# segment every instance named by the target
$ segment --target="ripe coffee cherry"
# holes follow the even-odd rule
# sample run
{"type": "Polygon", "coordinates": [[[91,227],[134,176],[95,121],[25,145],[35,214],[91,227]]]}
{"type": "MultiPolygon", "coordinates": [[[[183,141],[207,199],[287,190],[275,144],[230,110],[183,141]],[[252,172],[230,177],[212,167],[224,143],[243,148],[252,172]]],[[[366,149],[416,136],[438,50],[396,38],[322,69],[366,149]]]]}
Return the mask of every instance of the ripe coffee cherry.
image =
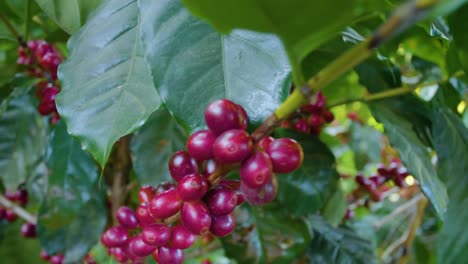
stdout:
{"type": "Polygon", "coordinates": [[[36,225],[31,223],[24,223],[21,227],[21,235],[26,238],[35,238],[36,236],[36,225]]]}
{"type": "Polygon", "coordinates": [[[50,264],[62,264],[63,262],[64,256],[62,254],[58,254],[58,255],[51,256],[49,262],[50,260],[50,264]]]}
{"type": "Polygon", "coordinates": [[[354,218],[354,211],[350,209],[347,209],[345,216],[346,219],[350,219],[354,218]]]}
{"type": "Polygon", "coordinates": [[[196,132],[192,134],[188,140],[186,145],[188,153],[194,158],[199,161],[212,159],[214,157],[212,149],[213,144],[216,138],[212,131],[208,130],[202,130],[196,132]]]}
{"type": "Polygon", "coordinates": [[[309,129],[309,127],[306,120],[304,119],[298,119],[294,125],[295,130],[303,133],[307,133],[309,129]]]}
{"type": "Polygon", "coordinates": [[[26,190],[22,189],[18,189],[14,195],[15,195],[15,199],[21,206],[25,206],[27,204],[28,200],[28,192],[26,190]]]}
{"type": "Polygon", "coordinates": [[[169,217],[177,213],[181,209],[182,205],[182,200],[178,194],[176,189],[172,189],[167,191],[157,194],[150,202],[148,207],[150,214],[154,217],[158,219],[164,219],[169,217]]]}
{"type": "Polygon", "coordinates": [[[138,257],[144,257],[149,256],[152,252],[156,250],[157,247],[153,246],[151,246],[145,243],[142,238],[141,235],[137,235],[131,239],[130,244],[130,248],[134,255],[138,257]]]}
{"type": "Polygon", "coordinates": [[[141,203],[137,208],[136,212],[136,216],[138,220],[138,221],[143,227],[155,223],[155,218],[150,214],[149,209],[148,210],[149,204],[147,203],[141,203]]]}
{"type": "Polygon", "coordinates": [[[40,92],[41,97],[40,99],[45,103],[55,103],[55,98],[57,94],[58,94],[60,90],[56,87],[54,86],[49,86],[45,88],[40,92]]]}
{"type": "Polygon", "coordinates": [[[406,168],[402,167],[398,168],[396,175],[404,179],[409,175],[409,173],[406,168]]]}
{"type": "Polygon", "coordinates": [[[205,200],[209,210],[210,210],[211,214],[216,216],[229,214],[234,210],[238,202],[238,198],[237,194],[233,191],[227,188],[219,188],[210,191],[206,196],[205,200]]]}
{"type": "Polygon", "coordinates": [[[41,250],[40,253],[40,258],[46,261],[49,261],[51,256],[44,250],[41,250]]]}
{"type": "Polygon", "coordinates": [[[202,166],[202,174],[206,177],[207,177],[213,173],[215,172],[215,171],[219,166],[214,159],[210,159],[210,160],[205,161],[202,166]]]}
{"type": "Polygon", "coordinates": [[[191,232],[194,234],[199,235],[206,233],[209,229],[211,224],[211,217],[209,211],[207,207],[203,202],[199,201],[193,201],[191,202],[186,202],[183,206],[181,212],[181,217],[183,225],[191,232]]]}
{"type": "Polygon", "coordinates": [[[235,129],[224,132],[216,140],[213,145],[213,152],[216,160],[222,163],[237,163],[242,161],[248,157],[252,151],[253,147],[253,143],[251,138],[249,134],[243,130],[235,129]]]}
{"type": "Polygon", "coordinates": [[[379,174],[383,176],[390,176],[389,173],[389,172],[385,166],[384,164],[378,164],[377,166],[377,170],[378,174],[379,174]]]}
{"type": "Polygon", "coordinates": [[[125,206],[119,208],[116,214],[116,217],[120,224],[122,226],[128,229],[132,229],[138,227],[139,223],[135,213],[131,208],[125,206]]]}
{"type": "Polygon", "coordinates": [[[198,166],[196,161],[193,157],[192,158],[188,152],[180,150],[180,151],[175,152],[171,157],[169,161],[169,170],[172,177],[176,182],[179,182],[184,176],[198,172],[198,166]]]}
{"type": "Polygon", "coordinates": [[[51,114],[51,113],[56,111],[56,107],[55,102],[43,102],[38,105],[38,112],[42,115],[46,115],[51,114]]]}
{"type": "Polygon", "coordinates": [[[121,263],[124,263],[129,260],[128,259],[127,255],[125,251],[122,247],[114,247],[109,249],[109,253],[113,255],[116,260],[121,263]]]}
{"type": "Polygon", "coordinates": [[[323,121],[320,115],[318,114],[311,114],[308,119],[307,122],[310,126],[315,127],[320,127],[323,123],[323,121]]]}
{"type": "Polygon", "coordinates": [[[229,100],[225,99],[220,99],[209,104],[205,111],[205,121],[208,127],[215,135],[219,135],[224,132],[233,129],[245,129],[247,121],[243,120],[244,114],[241,109],[241,107],[229,100]]]}
{"type": "Polygon", "coordinates": [[[317,93],[317,95],[316,100],[314,104],[315,105],[320,109],[324,108],[326,104],[326,99],[324,95],[321,92],[317,93]]]}
{"type": "Polygon", "coordinates": [[[260,148],[262,150],[266,151],[267,148],[274,139],[273,137],[265,137],[261,139],[257,144],[258,148],[260,148]]]}
{"type": "Polygon", "coordinates": [[[158,223],[155,224],[147,226],[144,227],[141,234],[143,241],[147,244],[151,246],[155,246],[156,247],[165,245],[170,239],[171,235],[171,231],[170,227],[164,224],[158,223]]]}
{"type": "Polygon", "coordinates": [[[193,175],[188,175],[183,178],[179,183],[177,187],[177,192],[180,197],[185,201],[199,200],[205,195],[208,189],[208,182],[205,178],[198,174],[191,174],[193,175]]]}
{"type": "Polygon", "coordinates": [[[240,177],[242,182],[253,188],[257,188],[263,185],[271,178],[272,172],[272,165],[271,161],[269,157],[265,152],[261,151],[256,151],[246,160],[242,163],[240,171],[240,177]]]}
{"type": "Polygon", "coordinates": [[[400,166],[398,162],[391,162],[389,165],[388,169],[387,169],[389,174],[392,175],[397,175],[398,171],[398,169],[400,166]]]}
{"type": "Polygon", "coordinates": [[[5,208],[0,206],[0,220],[4,219],[6,215],[6,209],[5,208]]]}
{"type": "Polygon", "coordinates": [[[217,189],[223,189],[220,187],[223,187],[232,190],[237,196],[237,205],[241,205],[245,200],[244,196],[240,190],[240,181],[238,180],[222,180],[219,184],[219,188],[217,189]]]}
{"type": "Polygon", "coordinates": [[[237,104],[239,116],[239,118],[241,121],[241,125],[240,129],[245,130],[247,128],[248,124],[248,115],[245,109],[241,105],[237,104]]]}
{"type": "Polygon", "coordinates": [[[143,186],[139,189],[138,194],[138,196],[140,203],[149,203],[156,193],[156,189],[152,186],[150,185],[146,185],[148,186],[143,186]]]}
{"type": "Polygon", "coordinates": [[[369,180],[373,182],[375,186],[378,186],[382,184],[386,181],[386,178],[380,175],[374,175],[369,177],[369,180]]]}
{"type": "Polygon", "coordinates": [[[234,230],[235,226],[235,217],[231,214],[227,214],[229,215],[217,216],[213,216],[212,219],[212,223],[210,228],[210,232],[214,235],[219,237],[223,237],[229,235],[234,230]]]}
{"type": "Polygon", "coordinates": [[[14,193],[10,191],[5,191],[4,195],[5,197],[6,198],[11,201],[14,202],[16,201],[16,197],[15,193],[14,193]]]}
{"type": "Polygon", "coordinates": [[[162,247],[160,247],[157,251],[157,252],[153,253],[153,258],[160,264],[182,264],[182,263],[184,259],[184,255],[183,250],[174,248],[162,247]]]}
{"type": "Polygon", "coordinates": [[[270,180],[264,186],[257,188],[251,188],[245,184],[241,180],[241,191],[244,195],[245,199],[251,204],[257,206],[261,206],[273,201],[277,194],[278,186],[276,176],[273,174],[270,180]]]}
{"type": "Polygon", "coordinates": [[[362,175],[358,175],[355,177],[355,181],[362,187],[367,190],[375,189],[376,188],[376,184],[368,178],[367,178],[362,175]]]}
{"type": "Polygon", "coordinates": [[[120,226],[115,226],[108,229],[103,233],[101,238],[101,242],[108,247],[120,247],[125,245],[129,239],[128,232],[126,229],[120,226]]]}
{"type": "Polygon", "coordinates": [[[273,167],[273,171],[277,173],[289,173],[297,169],[301,164],[303,160],[303,151],[301,146],[295,140],[288,138],[280,138],[275,140],[269,145],[267,149],[267,153],[271,159],[273,167]]]}
{"type": "Polygon", "coordinates": [[[17,220],[17,216],[16,213],[15,213],[11,210],[10,209],[6,209],[5,213],[5,217],[4,217],[7,222],[13,222],[17,220]]]}
{"type": "Polygon", "coordinates": [[[327,110],[325,110],[322,114],[322,116],[325,122],[330,123],[334,120],[334,116],[333,113],[327,110]]]}
{"type": "Polygon", "coordinates": [[[396,186],[400,187],[401,188],[405,187],[405,183],[404,178],[398,175],[397,176],[393,178],[393,180],[396,186]]]}
{"type": "Polygon", "coordinates": [[[177,225],[179,226],[174,226],[172,230],[172,235],[169,243],[169,247],[172,248],[182,249],[186,249],[193,245],[196,239],[196,235],[192,234],[187,228],[181,225],[177,225]]]}

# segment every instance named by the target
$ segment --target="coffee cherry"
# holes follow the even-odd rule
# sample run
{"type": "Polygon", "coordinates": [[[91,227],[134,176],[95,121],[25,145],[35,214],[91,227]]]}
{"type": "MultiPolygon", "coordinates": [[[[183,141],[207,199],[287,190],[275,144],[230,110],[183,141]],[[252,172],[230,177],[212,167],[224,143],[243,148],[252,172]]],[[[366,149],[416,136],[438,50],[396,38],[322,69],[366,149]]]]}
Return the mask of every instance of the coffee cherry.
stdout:
{"type": "Polygon", "coordinates": [[[385,183],[386,179],[387,178],[380,176],[382,175],[374,175],[369,177],[369,180],[373,182],[375,186],[378,186],[384,183],[385,183]]]}
{"type": "Polygon", "coordinates": [[[277,173],[289,173],[297,169],[301,164],[303,160],[303,151],[301,146],[295,140],[288,138],[280,138],[275,140],[271,143],[267,149],[267,153],[271,159],[273,167],[273,171],[277,173]]]}
{"type": "Polygon", "coordinates": [[[252,188],[245,184],[241,180],[241,191],[244,195],[245,199],[251,204],[257,206],[261,206],[273,201],[277,194],[278,186],[276,176],[273,174],[271,178],[265,185],[258,188],[252,188]]]}
{"type": "Polygon", "coordinates": [[[157,223],[147,226],[144,227],[141,234],[142,238],[142,239],[147,245],[154,246],[156,247],[165,245],[170,239],[171,235],[171,231],[170,227],[164,224],[160,223],[157,223]]]}
{"type": "Polygon", "coordinates": [[[4,194],[5,198],[6,198],[11,201],[14,202],[16,201],[16,197],[15,193],[12,192],[7,190],[7,192],[6,190],[4,194]]]}
{"type": "Polygon", "coordinates": [[[17,216],[16,213],[15,213],[11,210],[10,209],[6,209],[5,213],[5,217],[4,217],[7,222],[13,222],[17,220],[17,216]]]}
{"type": "Polygon", "coordinates": [[[244,196],[240,190],[240,181],[238,180],[222,180],[219,184],[219,188],[217,189],[223,189],[220,187],[223,187],[232,190],[237,196],[237,205],[241,205],[245,200],[244,196]]]}
{"type": "Polygon", "coordinates": [[[272,163],[269,157],[265,152],[261,151],[256,151],[246,160],[242,163],[240,171],[240,177],[242,182],[253,188],[257,188],[263,185],[271,178],[272,172],[272,163]]]}
{"type": "Polygon", "coordinates": [[[148,208],[151,215],[155,218],[160,219],[164,219],[169,217],[177,213],[181,209],[182,205],[182,200],[178,194],[176,189],[172,189],[158,194],[150,201],[148,208]]]}
{"type": "Polygon", "coordinates": [[[60,90],[57,87],[53,86],[48,86],[41,91],[40,95],[41,95],[40,99],[45,103],[55,103],[55,98],[57,94],[58,94],[60,90]]]}
{"type": "Polygon", "coordinates": [[[409,173],[406,168],[402,167],[398,168],[396,175],[404,179],[409,175],[409,173]]]}
{"type": "Polygon", "coordinates": [[[316,114],[311,114],[308,119],[307,122],[310,126],[314,127],[318,127],[322,126],[323,122],[322,117],[320,115],[316,114]]]}
{"type": "Polygon", "coordinates": [[[184,176],[198,172],[198,166],[196,160],[192,157],[191,157],[189,153],[181,150],[174,153],[171,157],[169,161],[169,170],[172,177],[176,182],[179,182],[184,176]]]}
{"type": "Polygon", "coordinates": [[[220,188],[212,190],[206,195],[205,200],[208,208],[211,214],[216,216],[229,214],[234,210],[237,204],[238,197],[236,193],[230,189],[224,188],[220,188]]]}
{"type": "Polygon", "coordinates": [[[209,104],[205,111],[205,121],[209,129],[217,136],[226,131],[233,129],[245,129],[245,122],[242,117],[243,117],[244,113],[242,113],[239,106],[231,101],[226,99],[220,99],[209,104]]]}
{"type": "Polygon", "coordinates": [[[210,160],[204,161],[202,167],[202,174],[206,177],[207,177],[213,173],[215,172],[215,171],[219,166],[216,162],[215,160],[211,159],[210,160]]]}
{"type": "Polygon", "coordinates": [[[44,250],[41,250],[40,253],[40,257],[42,260],[49,261],[51,256],[44,250]]]}
{"type": "Polygon", "coordinates": [[[212,219],[211,227],[210,228],[210,232],[214,235],[219,237],[223,237],[228,235],[231,234],[235,227],[235,217],[231,214],[227,214],[229,215],[217,216],[213,216],[212,219]]]}
{"type": "Polygon", "coordinates": [[[213,152],[216,160],[222,163],[236,163],[240,162],[248,157],[252,151],[253,147],[253,143],[251,138],[249,134],[243,130],[235,129],[224,132],[215,141],[213,145],[213,152]]]}
{"type": "Polygon", "coordinates": [[[201,264],[212,264],[212,263],[209,259],[206,259],[202,260],[201,264]]]}
{"type": "Polygon", "coordinates": [[[248,115],[245,109],[241,105],[237,104],[238,112],[241,125],[240,129],[245,130],[247,128],[248,124],[248,115]]]}
{"type": "Polygon", "coordinates": [[[26,238],[35,238],[36,236],[36,225],[31,223],[24,223],[21,227],[21,235],[26,238]]]}
{"type": "Polygon", "coordinates": [[[160,264],[182,264],[182,263],[184,259],[184,255],[183,250],[174,248],[160,247],[153,255],[154,259],[160,264]]]}
{"type": "Polygon", "coordinates": [[[398,175],[397,176],[393,178],[393,180],[396,186],[401,187],[399,188],[404,188],[406,185],[403,177],[402,177],[398,175]]]}
{"type": "Polygon", "coordinates": [[[154,217],[150,214],[149,209],[148,210],[149,204],[147,203],[142,203],[137,207],[136,212],[136,216],[138,220],[138,221],[143,227],[155,223],[155,217],[154,217]]]}
{"type": "Polygon", "coordinates": [[[120,247],[125,245],[129,239],[128,232],[126,229],[120,226],[115,226],[108,229],[103,233],[101,238],[101,242],[108,247],[120,247]]]}
{"type": "Polygon", "coordinates": [[[156,193],[156,189],[152,186],[150,185],[146,185],[148,186],[143,186],[139,189],[138,194],[138,196],[140,203],[149,203],[156,193]]]}
{"type": "Polygon", "coordinates": [[[153,246],[151,246],[145,243],[142,238],[141,235],[135,235],[130,242],[130,248],[134,255],[138,257],[144,257],[149,256],[152,252],[156,250],[157,247],[153,246]]]}
{"type": "Polygon", "coordinates": [[[139,223],[135,213],[131,208],[125,206],[119,208],[116,214],[116,217],[121,226],[122,226],[128,229],[132,229],[138,227],[139,223]]]}
{"type": "Polygon", "coordinates": [[[294,126],[295,130],[299,132],[306,133],[308,132],[309,128],[309,127],[306,120],[302,119],[298,119],[300,120],[297,120],[294,126]]]}
{"type": "Polygon", "coordinates": [[[258,148],[260,148],[262,150],[266,151],[267,148],[274,139],[273,137],[265,137],[261,139],[257,144],[258,148]]]}
{"type": "Polygon", "coordinates": [[[350,219],[354,218],[354,211],[350,209],[347,209],[345,216],[346,219],[350,219]]]}
{"type": "Polygon", "coordinates": [[[334,116],[333,113],[327,110],[325,110],[322,114],[322,116],[325,122],[330,123],[334,120],[334,116]]]}
{"type": "Polygon", "coordinates": [[[124,263],[128,261],[128,259],[127,255],[125,251],[122,247],[114,247],[109,249],[109,253],[113,255],[116,260],[121,263],[124,263]]]}
{"type": "Polygon", "coordinates": [[[49,262],[50,260],[50,264],[62,264],[63,262],[64,256],[62,254],[58,254],[58,255],[51,256],[49,262]]]}
{"type": "Polygon", "coordinates": [[[177,225],[179,226],[174,226],[172,230],[172,235],[169,243],[169,247],[172,248],[182,249],[186,249],[193,245],[196,239],[196,235],[192,234],[187,228],[181,225],[177,225]]]}
{"type": "Polygon", "coordinates": [[[318,92],[317,95],[316,100],[314,104],[314,105],[320,109],[323,109],[325,107],[326,103],[326,99],[324,95],[322,94],[324,93],[318,92]]]}
{"type": "Polygon", "coordinates": [[[391,162],[389,165],[388,169],[387,169],[389,174],[392,175],[397,175],[398,171],[399,166],[400,167],[399,163],[395,162],[391,162]]]}
{"type": "Polygon", "coordinates": [[[208,189],[208,182],[205,178],[198,174],[191,174],[193,175],[188,175],[183,178],[179,183],[177,187],[177,192],[180,197],[185,201],[199,200],[205,195],[208,189]]]}
{"type": "Polygon", "coordinates": [[[209,211],[207,207],[203,202],[199,201],[195,201],[191,202],[186,202],[183,206],[181,212],[181,217],[183,225],[192,233],[198,235],[206,233],[209,229],[211,224],[211,217],[209,211]]]}
{"type": "Polygon", "coordinates": [[[192,134],[188,140],[186,145],[188,153],[194,158],[199,161],[212,159],[214,157],[212,149],[213,144],[216,138],[212,131],[208,130],[202,130],[196,132],[192,134]]]}
{"type": "Polygon", "coordinates": [[[18,189],[14,195],[15,195],[15,199],[21,206],[25,206],[28,202],[28,192],[26,190],[22,189],[18,189]]]}
{"type": "Polygon", "coordinates": [[[38,105],[38,109],[37,109],[40,114],[44,116],[56,111],[56,107],[55,102],[43,102],[38,105]]]}
{"type": "Polygon", "coordinates": [[[372,189],[368,190],[370,196],[372,200],[376,202],[381,201],[383,197],[382,198],[382,193],[376,189],[372,189]]]}
{"type": "Polygon", "coordinates": [[[391,175],[388,174],[390,173],[389,172],[385,166],[384,164],[378,164],[377,166],[377,170],[378,174],[379,174],[386,177],[391,175]]]}

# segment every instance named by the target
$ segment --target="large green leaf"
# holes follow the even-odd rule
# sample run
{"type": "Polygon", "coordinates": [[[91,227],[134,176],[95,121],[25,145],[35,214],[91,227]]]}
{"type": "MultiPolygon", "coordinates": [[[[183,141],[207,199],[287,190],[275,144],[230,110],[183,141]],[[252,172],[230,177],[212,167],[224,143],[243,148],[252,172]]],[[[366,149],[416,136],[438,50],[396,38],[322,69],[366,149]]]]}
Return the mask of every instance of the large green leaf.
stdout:
{"type": "Polygon", "coordinates": [[[327,264],[332,263],[347,264],[378,263],[371,243],[359,237],[350,230],[342,228],[334,228],[331,226],[319,216],[311,216],[308,221],[313,237],[313,238],[308,251],[309,263],[318,264],[327,264]]]}
{"type": "Polygon", "coordinates": [[[304,151],[304,160],[301,167],[292,173],[283,175],[277,175],[279,188],[278,195],[279,200],[285,208],[291,212],[293,216],[302,216],[308,214],[315,213],[322,208],[327,201],[331,194],[337,190],[339,176],[335,168],[335,159],[332,153],[325,144],[322,143],[317,137],[313,137],[291,131],[281,130],[274,134],[278,137],[287,137],[297,139],[304,151]]]}
{"type": "Polygon", "coordinates": [[[401,159],[410,173],[417,178],[425,195],[427,196],[438,213],[442,218],[446,210],[448,201],[447,191],[444,185],[439,179],[435,169],[431,162],[430,154],[427,148],[419,138],[413,129],[413,125],[406,117],[392,111],[392,109],[383,104],[373,103],[371,109],[376,119],[385,126],[385,133],[389,138],[390,144],[399,151],[401,159]]]}
{"type": "Polygon", "coordinates": [[[169,110],[188,130],[202,127],[204,109],[211,101],[221,98],[228,98],[243,105],[254,123],[258,123],[278,107],[280,103],[289,92],[289,65],[279,40],[272,35],[260,34],[247,31],[236,31],[226,37],[215,31],[207,24],[191,16],[187,10],[183,8],[179,0],[139,0],[142,25],[142,37],[146,52],[146,57],[151,67],[155,85],[169,110]]]}
{"type": "Polygon", "coordinates": [[[104,229],[107,221],[107,209],[103,189],[99,189],[98,181],[99,179],[98,168],[90,155],[81,149],[80,143],[69,135],[66,130],[65,124],[61,121],[57,124],[52,132],[50,144],[47,156],[47,164],[49,171],[48,187],[47,194],[39,210],[38,221],[38,232],[42,247],[49,253],[55,253],[59,252],[65,254],[65,262],[69,263],[79,261],[99,239],[100,235],[104,229]]]}
{"type": "Polygon", "coordinates": [[[83,25],[84,25],[89,14],[100,4],[102,0],[69,0],[65,1],[55,0],[36,0],[37,3],[46,14],[62,28],[69,33],[72,33],[76,31],[83,25]]]}
{"type": "Polygon", "coordinates": [[[352,22],[354,18],[368,10],[373,11],[386,3],[377,3],[373,1],[340,0],[320,1],[294,0],[289,1],[271,0],[245,0],[227,1],[205,0],[183,0],[184,4],[195,14],[207,20],[222,32],[228,32],[233,29],[243,28],[257,31],[275,33],[283,40],[290,56],[294,62],[299,62],[311,51],[328,40],[334,37],[342,30],[352,22]]]}
{"type": "Polygon", "coordinates": [[[441,177],[447,186],[450,201],[444,225],[438,239],[438,255],[439,263],[464,263],[468,257],[468,235],[465,230],[465,225],[468,221],[468,194],[467,190],[468,182],[468,130],[463,124],[459,117],[448,110],[442,109],[437,109],[434,113],[434,123],[433,130],[434,145],[437,152],[439,165],[438,170],[441,177]]]}
{"type": "MultiPolygon", "coordinates": [[[[443,183],[439,179],[435,169],[431,162],[431,158],[428,149],[431,145],[429,132],[431,125],[431,121],[430,108],[413,94],[399,97],[370,103],[370,109],[377,120],[385,126],[385,133],[388,137],[391,145],[399,151],[401,159],[411,174],[417,178],[423,191],[429,199],[439,215],[442,218],[446,210],[448,198],[446,189],[443,183]]],[[[362,65],[357,68],[357,71],[360,76],[360,82],[367,87],[370,91],[375,92],[393,88],[400,84],[393,72],[379,64],[371,64],[374,66],[362,65]]]]}
{"type": "Polygon", "coordinates": [[[156,186],[162,182],[172,180],[168,170],[168,162],[170,157],[175,151],[185,149],[185,143],[187,136],[184,131],[177,123],[164,106],[152,114],[144,126],[137,131],[132,138],[131,148],[132,154],[133,166],[140,184],[145,185],[151,185],[156,186]]]}
{"type": "Polygon", "coordinates": [[[57,97],[57,104],[60,115],[64,119],[71,134],[78,137],[86,149],[91,152],[95,159],[103,166],[108,158],[113,144],[119,138],[133,131],[142,124],[160,105],[160,97],[154,88],[149,69],[144,59],[139,33],[140,21],[136,0],[109,0],[96,10],[82,29],[72,36],[68,44],[70,52],[69,58],[60,66],[59,74],[63,87],[61,92],[57,97]]]}
{"type": "Polygon", "coordinates": [[[46,126],[42,119],[37,112],[35,105],[35,101],[28,95],[24,95],[10,99],[4,112],[0,113],[0,177],[8,190],[16,190],[18,185],[26,181],[28,177],[32,175],[35,167],[45,154],[47,134],[46,126]]]}
{"type": "Polygon", "coordinates": [[[255,207],[244,207],[237,209],[237,224],[235,234],[222,239],[222,242],[227,256],[234,259],[239,263],[244,263],[248,264],[253,263],[260,264],[269,263],[290,263],[294,260],[298,259],[306,250],[311,238],[308,231],[307,226],[303,220],[293,218],[275,203],[261,208],[255,207]]]}
{"type": "Polygon", "coordinates": [[[458,60],[465,72],[468,71],[468,37],[466,33],[468,30],[468,26],[466,22],[466,18],[468,14],[468,4],[465,4],[458,10],[450,16],[449,15],[448,21],[451,33],[453,37],[453,44],[455,47],[454,53],[458,56],[458,60]]]}

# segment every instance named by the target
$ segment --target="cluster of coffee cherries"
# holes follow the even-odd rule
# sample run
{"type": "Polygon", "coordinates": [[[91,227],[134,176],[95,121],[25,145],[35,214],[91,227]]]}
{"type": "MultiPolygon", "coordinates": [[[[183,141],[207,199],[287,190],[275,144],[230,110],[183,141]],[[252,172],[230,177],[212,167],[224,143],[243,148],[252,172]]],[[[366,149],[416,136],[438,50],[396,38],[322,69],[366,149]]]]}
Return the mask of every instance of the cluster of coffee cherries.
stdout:
{"type": "Polygon", "coordinates": [[[333,121],[334,117],[333,113],[329,111],[326,107],[326,99],[324,95],[319,91],[316,96],[315,102],[305,105],[298,110],[296,112],[292,117],[292,119],[283,121],[281,126],[285,128],[292,128],[299,132],[304,133],[315,135],[319,135],[324,125],[333,121]]]}
{"type": "Polygon", "coordinates": [[[37,84],[37,92],[36,94],[39,100],[38,111],[41,115],[45,116],[50,115],[50,121],[52,125],[59,121],[59,115],[56,108],[55,97],[60,90],[58,85],[57,76],[58,65],[64,60],[56,48],[51,44],[43,40],[32,40],[27,43],[27,48],[20,46],[18,50],[18,58],[17,63],[28,67],[27,71],[30,75],[42,79],[44,79],[37,84]]]}
{"type": "MultiPolygon", "coordinates": [[[[18,206],[25,207],[28,202],[28,193],[22,186],[15,192],[6,191],[4,194],[5,198],[6,198],[13,203],[17,204],[18,206]]],[[[33,223],[25,222],[21,227],[20,231],[22,236],[26,238],[36,238],[36,225],[33,223]]],[[[15,222],[18,217],[15,213],[11,208],[7,208],[0,206],[0,220],[4,219],[8,222],[15,222]]]]}
{"type": "Polygon", "coordinates": [[[205,118],[208,129],[198,131],[192,134],[186,144],[187,150],[181,150],[174,153],[169,160],[169,171],[175,183],[166,183],[155,188],[151,186],[144,186],[139,191],[140,204],[135,211],[128,207],[121,207],[117,213],[118,226],[111,227],[102,234],[101,241],[118,262],[140,263],[144,257],[151,255],[161,264],[173,264],[182,263],[184,256],[183,250],[192,246],[198,235],[211,234],[218,237],[228,236],[234,229],[236,220],[233,213],[234,209],[245,201],[257,206],[271,202],[276,196],[278,188],[275,173],[290,173],[301,165],[303,158],[302,147],[293,139],[266,137],[255,143],[246,130],[248,122],[247,114],[243,107],[229,100],[223,99],[212,102],[206,107],[205,118]],[[240,181],[223,179],[227,172],[239,167],[240,181]]]}

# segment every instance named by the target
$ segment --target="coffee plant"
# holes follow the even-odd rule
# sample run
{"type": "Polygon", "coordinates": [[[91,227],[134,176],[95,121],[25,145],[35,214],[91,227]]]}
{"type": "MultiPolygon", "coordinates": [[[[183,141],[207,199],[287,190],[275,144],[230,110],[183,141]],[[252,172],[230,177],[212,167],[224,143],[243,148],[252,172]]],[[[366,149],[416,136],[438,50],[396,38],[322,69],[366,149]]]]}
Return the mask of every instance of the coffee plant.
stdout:
{"type": "Polygon", "coordinates": [[[310,263],[461,264],[468,258],[468,236],[463,225],[468,222],[468,23],[468,2],[464,0],[387,0],[271,1],[253,0],[86,0],[64,1],[40,0],[2,0],[0,4],[0,263],[134,263],[187,264],[232,263],[310,263]]]}

